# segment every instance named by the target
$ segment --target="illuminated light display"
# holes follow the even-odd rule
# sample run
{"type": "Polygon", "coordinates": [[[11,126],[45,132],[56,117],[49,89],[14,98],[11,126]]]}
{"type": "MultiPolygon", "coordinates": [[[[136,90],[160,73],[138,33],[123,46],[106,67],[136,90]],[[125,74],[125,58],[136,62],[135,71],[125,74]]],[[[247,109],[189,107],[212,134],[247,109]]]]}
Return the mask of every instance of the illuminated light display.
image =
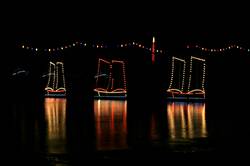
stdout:
{"type": "Polygon", "coordinates": [[[103,59],[99,59],[98,62],[97,73],[95,77],[96,79],[96,87],[94,90],[95,94],[96,93],[95,97],[98,98],[118,98],[122,99],[127,97],[127,90],[126,73],[125,62],[123,61],[116,60],[108,61],[103,59]],[[121,70],[122,74],[121,76],[121,73],[117,70],[121,70]],[[123,83],[118,84],[119,81],[123,83]]]}
{"type": "Polygon", "coordinates": [[[205,80],[205,73],[206,69],[205,71],[206,68],[205,59],[202,59],[197,57],[191,56],[190,61],[189,79],[188,84],[188,90],[187,94],[191,95],[192,94],[198,94],[196,95],[200,94],[204,95],[204,99],[205,97],[205,86],[204,88],[205,80]],[[193,60],[195,60],[202,63],[203,64],[202,71],[202,76],[201,87],[200,85],[201,89],[195,89],[189,90],[191,89],[192,73],[193,64],[193,60]]]}
{"type": "MultiPolygon", "coordinates": [[[[153,48],[145,46],[142,42],[135,42],[137,41],[130,42],[126,42],[115,44],[93,43],[95,42],[76,41],[66,45],[60,46],[53,48],[42,48],[34,47],[23,44],[18,47],[20,48],[33,51],[53,52],[58,51],[62,51],[67,49],[79,47],[84,48],[96,48],[100,49],[107,48],[139,48],[143,49],[147,51],[150,51],[158,53],[164,53],[165,51],[158,49],[153,48]],[[113,46],[116,45],[115,47],[113,46]]],[[[155,43],[155,37],[153,37],[153,43],[155,43]]]]}
{"type": "Polygon", "coordinates": [[[183,92],[185,79],[185,75],[186,61],[183,59],[178,58],[176,57],[172,57],[172,64],[171,73],[171,77],[169,87],[167,91],[168,92],[172,93],[172,95],[176,94],[177,93],[182,94],[183,92]],[[178,61],[183,63],[182,77],[181,82],[181,87],[177,88],[173,88],[173,80],[175,73],[174,75],[175,61],[178,61]]]}
{"type": "Polygon", "coordinates": [[[65,97],[66,95],[65,81],[64,68],[64,64],[61,62],[56,62],[56,64],[52,62],[49,63],[49,68],[48,81],[47,85],[45,89],[46,93],[45,96],[50,97],[65,97]]]}
{"type": "Polygon", "coordinates": [[[231,44],[231,45],[226,46],[228,47],[216,48],[209,48],[203,47],[199,45],[186,45],[186,48],[190,49],[191,48],[196,48],[202,51],[209,52],[223,52],[228,50],[237,49],[244,51],[250,52],[250,49],[246,48],[243,47],[235,44],[231,44]]]}
{"type": "MultiPolygon", "coordinates": [[[[154,64],[155,60],[155,37],[153,37],[152,42],[152,64],[154,64]]],[[[157,52],[159,51],[157,50],[156,50],[157,52]]]]}
{"type": "MultiPolygon", "coordinates": [[[[205,99],[205,74],[206,68],[205,59],[202,59],[197,57],[191,56],[190,61],[189,69],[188,86],[186,91],[186,87],[184,90],[185,84],[185,75],[186,61],[183,59],[178,58],[176,57],[172,57],[172,62],[171,75],[169,87],[167,91],[168,97],[170,99],[189,99],[187,100],[194,99],[205,99]],[[202,63],[202,78],[200,83],[198,87],[191,89],[191,83],[193,79],[192,80],[193,62],[194,60],[202,63]],[[182,77],[182,79],[178,79],[179,81],[175,84],[179,84],[179,87],[174,87],[173,83],[174,77],[178,76],[178,74],[175,74],[175,62],[176,60],[184,63],[183,64],[182,74],[179,74],[179,77],[182,77]]],[[[197,85],[197,80],[195,80],[196,82],[197,85]]]]}

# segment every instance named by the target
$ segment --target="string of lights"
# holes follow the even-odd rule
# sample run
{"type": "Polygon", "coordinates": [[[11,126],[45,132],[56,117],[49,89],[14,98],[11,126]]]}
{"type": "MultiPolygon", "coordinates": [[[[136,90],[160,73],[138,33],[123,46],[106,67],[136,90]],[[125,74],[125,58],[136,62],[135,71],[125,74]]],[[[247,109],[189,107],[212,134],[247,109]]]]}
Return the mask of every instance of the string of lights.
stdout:
{"type": "Polygon", "coordinates": [[[171,77],[169,87],[168,89],[172,89],[173,80],[174,74],[175,60],[182,62],[183,62],[183,67],[182,76],[181,91],[183,91],[185,78],[185,74],[186,62],[184,59],[181,59],[176,57],[172,57],[172,64],[171,73],[171,77]]]}
{"type": "Polygon", "coordinates": [[[203,63],[202,74],[202,79],[201,83],[202,91],[205,92],[205,86],[204,88],[205,80],[205,70],[206,68],[205,59],[202,59],[197,57],[191,56],[190,61],[190,65],[189,76],[188,87],[188,91],[190,91],[191,82],[192,76],[193,64],[193,60],[195,60],[199,61],[203,63]]]}
{"type": "Polygon", "coordinates": [[[97,79],[98,81],[98,76],[101,76],[101,66],[100,68],[101,62],[102,62],[108,65],[109,65],[108,83],[106,87],[107,88],[104,88],[98,87],[97,81],[96,82],[96,88],[93,90],[98,93],[98,97],[118,97],[126,97],[127,93],[126,79],[125,62],[123,61],[117,60],[113,60],[109,61],[99,58],[98,63],[98,67],[96,81],[97,79]],[[118,81],[113,79],[113,64],[116,63],[117,63],[122,65],[122,69],[123,87],[114,87],[114,81],[118,81]]]}
{"type": "MultiPolygon", "coordinates": [[[[72,48],[78,47],[83,48],[96,48],[100,49],[111,48],[139,48],[143,49],[147,51],[151,51],[155,53],[163,53],[167,52],[162,49],[155,49],[155,37],[153,37],[152,46],[150,47],[145,46],[142,42],[135,42],[137,41],[129,42],[124,42],[116,44],[108,44],[91,42],[83,41],[79,41],[73,42],[69,44],[56,47],[47,48],[43,48],[33,47],[27,44],[23,44],[18,46],[20,48],[33,51],[36,52],[54,52],[66,50],[72,48]]],[[[238,49],[244,51],[250,52],[250,48],[246,48],[242,46],[235,44],[231,44],[227,46],[219,48],[212,48],[204,47],[198,44],[189,44],[185,46],[187,47],[186,48],[191,49],[193,48],[201,50],[199,51],[210,52],[224,52],[229,50],[238,49]]],[[[154,60],[153,54],[152,56],[152,60],[154,60]]]]}
{"type": "Polygon", "coordinates": [[[49,75],[47,85],[45,89],[47,92],[50,91],[59,91],[61,90],[66,91],[65,84],[64,67],[63,63],[61,62],[55,62],[57,63],[50,62],[49,65],[49,75]],[[62,86],[64,87],[59,86],[59,68],[61,69],[61,72],[63,84],[62,86]],[[51,79],[52,81],[52,88],[51,85],[51,79]],[[51,74],[52,76],[54,78],[51,78],[51,74]],[[59,67],[60,65],[61,67],[61,68],[59,67]]]}
{"type": "Polygon", "coordinates": [[[238,49],[244,51],[250,52],[250,48],[247,48],[234,44],[229,45],[225,47],[217,48],[211,48],[203,47],[197,44],[195,45],[186,45],[186,48],[196,48],[202,51],[209,52],[223,52],[234,49],[238,49]]]}
{"type": "MultiPolygon", "coordinates": [[[[132,41],[134,42],[125,42],[117,44],[105,44],[101,43],[85,42],[78,42],[78,41],[70,44],[51,48],[43,48],[33,47],[27,44],[23,44],[18,47],[20,48],[37,52],[52,52],[61,51],[72,48],[76,47],[85,48],[96,48],[100,49],[111,48],[141,48],[146,50],[147,51],[152,51],[152,49],[151,47],[147,47],[143,44],[140,42],[132,41]]],[[[163,53],[163,50],[153,48],[155,53],[163,53]]]]}

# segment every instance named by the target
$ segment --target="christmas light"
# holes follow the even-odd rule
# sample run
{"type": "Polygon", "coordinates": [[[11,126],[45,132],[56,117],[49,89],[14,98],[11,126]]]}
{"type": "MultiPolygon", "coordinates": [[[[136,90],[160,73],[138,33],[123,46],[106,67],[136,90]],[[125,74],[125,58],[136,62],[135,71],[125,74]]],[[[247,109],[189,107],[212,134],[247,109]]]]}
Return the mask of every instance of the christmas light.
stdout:
{"type": "Polygon", "coordinates": [[[156,63],[155,62],[155,37],[153,37],[152,42],[152,64],[156,63]]]}
{"type": "Polygon", "coordinates": [[[204,88],[205,80],[205,59],[202,59],[197,57],[191,56],[190,61],[190,69],[189,74],[188,89],[188,94],[192,94],[191,93],[199,91],[204,94],[204,98],[205,96],[205,86],[204,88]],[[192,71],[193,59],[196,60],[201,61],[203,64],[202,72],[202,76],[201,87],[203,89],[195,89],[190,91],[191,82],[192,78],[192,71]]]}
{"type": "Polygon", "coordinates": [[[62,62],[56,62],[56,64],[52,62],[50,62],[49,65],[49,76],[47,85],[45,89],[48,92],[44,95],[49,96],[65,96],[66,91],[65,84],[64,70],[64,66],[62,62]],[[61,72],[63,87],[59,87],[59,66],[61,66],[61,72]],[[52,80],[52,87],[50,86],[51,84],[51,80],[52,80]],[[53,79],[53,80],[51,78],[52,75],[53,79]]]}
{"type": "Polygon", "coordinates": [[[186,62],[184,59],[181,59],[176,57],[172,57],[172,64],[171,73],[171,77],[169,87],[167,91],[169,92],[172,91],[177,91],[181,93],[183,92],[185,78],[185,74],[186,62]],[[173,80],[174,72],[175,60],[182,62],[183,62],[183,66],[182,77],[181,89],[172,88],[173,80]]]}
{"type": "Polygon", "coordinates": [[[210,52],[223,52],[227,50],[238,49],[245,51],[250,52],[250,49],[245,48],[241,46],[237,45],[233,44],[235,45],[228,45],[227,47],[219,48],[208,48],[202,47],[198,45],[193,46],[191,45],[186,45],[186,48],[197,48],[201,50],[201,51],[210,52]]]}
{"type": "Polygon", "coordinates": [[[179,94],[184,95],[179,98],[187,98],[187,97],[191,99],[192,98],[191,94],[203,94],[205,99],[205,85],[204,87],[205,81],[205,70],[206,66],[205,63],[205,59],[200,58],[192,56],[191,56],[190,60],[189,73],[188,84],[188,88],[187,92],[184,92],[185,75],[186,61],[183,59],[178,58],[176,57],[172,57],[172,61],[171,76],[169,87],[167,91],[167,92],[171,92],[173,99],[175,94],[179,94]],[[190,90],[191,83],[192,77],[193,64],[193,60],[195,60],[199,61],[203,63],[202,70],[202,74],[201,89],[194,89],[190,90]],[[174,68],[175,64],[175,60],[182,62],[183,62],[183,67],[182,76],[181,87],[177,88],[173,88],[173,78],[175,74],[174,75],[175,71],[174,68]]]}
{"type": "Polygon", "coordinates": [[[125,62],[123,61],[115,60],[111,60],[111,62],[108,61],[100,58],[98,60],[98,64],[97,73],[95,79],[96,77],[96,88],[93,90],[98,93],[98,97],[101,97],[105,94],[106,97],[110,96],[114,97],[114,94],[117,94],[120,99],[121,96],[126,97],[127,93],[126,78],[125,66],[125,62]],[[113,72],[113,64],[116,64],[114,63],[118,63],[122,64],[123,86],[122,88],[118,87],[119,88],[114,88],[114,80],[112,70],[113,72]],[[107,84],[106,88],[99,88],[98,85],[98,76],[99,78],[102,74],[100,70],[101,70],[100,68],[101,62],[108,64],[109,66],[108,84],[107,84]]]}
{"type": "MultiPolygon", "coordinates": [[[[21,47],[20,48],[33,51],[37,51],[40,50],[46,52],[50,52],[61,51],[66,49],[78,47],[82,47],[84,48],[88,46],[90,48],[96,48],[100,49],[105,48],[114,48],[114,45],[112,44],[103,44],[99,43],[87,42],[82,41],[80,42],[73,42],[70,44],[57,47],[53,48],[41,48],[26,46],[25,44],[21,45],[21,47]]],[[[147,51],[151,51],[152,49],[151,47],[147,47],[143,44],[141,42],[137,42],[133,41],[134,42],[125,42],[118,44],[116,44],[116,48],[139,48],[143,49],[147,51]]],[[[159,49],[155,50],[153,50],[154,52],[159,53],[164,53],[164,51],[159,49]]],[[[153,40],[154,42],[152,43],[155,43],[155,38],[153,40]]]]}

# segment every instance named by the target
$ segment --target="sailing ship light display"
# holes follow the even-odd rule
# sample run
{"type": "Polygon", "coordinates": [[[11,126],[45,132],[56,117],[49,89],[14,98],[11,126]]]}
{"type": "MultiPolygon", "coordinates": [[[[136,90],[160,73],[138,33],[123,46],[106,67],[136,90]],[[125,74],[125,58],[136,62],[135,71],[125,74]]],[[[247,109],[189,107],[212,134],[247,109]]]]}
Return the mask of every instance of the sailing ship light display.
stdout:
{"type": "Polygon", "coordinates": [[[66,96],[65,79],[64,70],[64,66],[63,62],[59,62],[53,63],[54,62],[49,62],[49,66],[48,81],[47,85],[45,89],[45,96],[50,97],[64,97],[66,96]]]}
{"type": "Polygon", "coordinates": [[[170,80],[169,87],[167,90],[167,93],[168,99],[205,99],[205,74],[206,68],[205,59],[203,59],[193,56],[191,56],[190,61],[188,77],[188,81],[187,82],[186,79],[186,67],[187,67],[185,59],[178,58],[176,57],[172,57],[172,61],[171,76],[170,80]],[[184,83],[188,82],[188,86],[184,83]],[[196,63],[193,62],[195,61],[196,63]]]}
{"type": "Polygon", "coordinates": [[[125,99],[127,96],[126,75],[125,62],[123,61],[117,60],[113,60],[109,61],[99,58],[98,60],[98,64],[97,73],[95,77],[96,81],[96,86],[94,90],[95,96],[95,98],[121,98],[125,99]]]}

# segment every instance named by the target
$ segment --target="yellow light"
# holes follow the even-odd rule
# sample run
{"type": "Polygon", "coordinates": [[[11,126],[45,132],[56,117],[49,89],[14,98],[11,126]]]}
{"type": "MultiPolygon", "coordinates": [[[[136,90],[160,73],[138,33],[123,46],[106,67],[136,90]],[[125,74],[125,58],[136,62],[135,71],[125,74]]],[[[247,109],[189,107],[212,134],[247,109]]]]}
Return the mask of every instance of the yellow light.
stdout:
{"type": "Polygon", "coordinates": [[[22,48],[25,48],[24,44],[23,46],[22,44],[22,48]]]}
{"type": "Polygon", "coordinates": [[[155,38],[154,36],[152,42],[155,43],[155,38]]]}

